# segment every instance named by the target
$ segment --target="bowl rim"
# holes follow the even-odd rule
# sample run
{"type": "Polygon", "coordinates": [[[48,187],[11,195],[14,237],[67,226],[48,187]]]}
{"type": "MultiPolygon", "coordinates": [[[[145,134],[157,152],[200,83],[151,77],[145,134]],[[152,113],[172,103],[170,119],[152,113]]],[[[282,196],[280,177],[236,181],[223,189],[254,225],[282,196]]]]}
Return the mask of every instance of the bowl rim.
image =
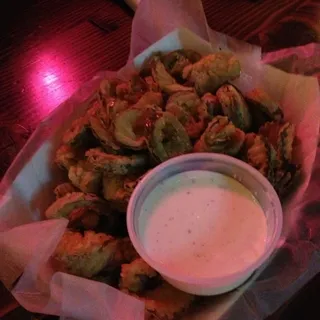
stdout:
{"type": "Polygon", "coordinates": [[[281,204],[278,195],[269,181],[257,170],[245,162],[227,155],[214,153],[193,153],[174,157],[164,162],[148,172],[138,184],[134,190],[128,204],[126,222],[130,240],[140,256],[144,260],[153,268],[165,277],[180,282],[197,285],[206,284],[211,284],[216,283],[219,287],[227,285],[235,281],[240,278],[252,273],[268,260],[277,247],[282,232],[283,222],[283,213],[281,204]],[[275,210],[275,226],[270,245],[258,259],[254,261],[243,270],[220,277],[202,277],[182,275],[170,272],[169,268],[152,259],[147,253],[139,237],[135,231],[135,206],[138,198],[145,187],[152,178],[168,167],[176,166],[187,161],[196,161],[194,160],[215,161],[223,162],[227,165],[239,167],[252,176],[267,189],[273,199],[275,210]]]}

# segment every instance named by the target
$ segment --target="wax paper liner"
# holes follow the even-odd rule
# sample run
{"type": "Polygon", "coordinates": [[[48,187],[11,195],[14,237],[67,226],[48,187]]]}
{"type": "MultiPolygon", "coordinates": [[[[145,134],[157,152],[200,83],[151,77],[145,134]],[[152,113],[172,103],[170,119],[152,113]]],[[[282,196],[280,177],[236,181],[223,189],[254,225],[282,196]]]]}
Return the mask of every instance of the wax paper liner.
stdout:
{"type": "MultiPolygon", "coordinates": [[[[319,92],[316,79],[300,76],[293,76],[260,63],[260,48],[243,43],[208,28],[200,1],[161,1],[150,0],[141,2],[133,22],[131,51],[127,66],[118,72],[118,76],[124,78],[154,50],[168,51],[181,47],[192,48],[203,53],[207,53],[221,49],[233,51],[241,61],[243,68],[241,79],[236,84],[244,91],[261,84],[283,107],[287,118],[297,125],[297,134],[301,141],[299,157],[303,165],[304,179],[297,191],[287,204],[284,211],[285,225],[283,243],[285,236],[289,239],[279,251],[280,258],[271,263],[263,273],[264,266],[243,286],[231,293],[208,300],[208,305],[191,318],[203,320],[224,317],[234,318],[233,310],[241,310],[241,319],[258,319],[272,312],[306,282],[319,266],[314,264],[318,244],[316,240],[306,239],[305,234],[297,226],[298,221],[304,220],[301,209],[304,204],[300,200],[307,187],[316,151],[319,122],[319,92]],[[285,274],[281,267],[286,263],[285,274]],[[230,307],[238,300],[234,308],[230,307]]],[[[54,152],[59,143],[62,134],[73,119],[82,114],[96,97],[94,91],[102,77],[113,77],[114,73],[102,72],[94,79],[85,85],[41,123],[8,171],[0,187],[1,202],[0,207],[0,253],[2,258],[0,264],[0,278],[24,307],[35,312],[61,315],[63,318],[86,319],[143,319],[143,303],[103,284],[57,272],[51,266],[50,257],[57,244],[66,225],[66,220],[58,220],[35,222],[41,220],[43,212],[53,199],[53,187],[65,178],[52,162],[54,152]]],[[[314,199],[315,186],[308,188],[307,199],[314,199]]]]}

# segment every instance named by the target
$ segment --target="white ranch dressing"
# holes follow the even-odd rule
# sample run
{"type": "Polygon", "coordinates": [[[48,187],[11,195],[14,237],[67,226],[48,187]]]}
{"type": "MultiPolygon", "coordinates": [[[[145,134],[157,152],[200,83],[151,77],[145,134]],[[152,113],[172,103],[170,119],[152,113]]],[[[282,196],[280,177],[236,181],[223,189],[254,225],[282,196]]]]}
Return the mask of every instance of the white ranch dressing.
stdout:
{"type": "Polygon", "coordinates": [[[142,234],[143,243],[148,254],[152,259],[163,264],[176,274],[200,277],[220,277],[243,270],[260,257],[264,252],[267,235],[267,226],[264,212],[251,192],[236,180],[223,174],[206,171],[197,170],[178,174],[165,180],[154,189],[147,197],[142,206],[142,210],[139,222],[139,229],[142,234]]]}

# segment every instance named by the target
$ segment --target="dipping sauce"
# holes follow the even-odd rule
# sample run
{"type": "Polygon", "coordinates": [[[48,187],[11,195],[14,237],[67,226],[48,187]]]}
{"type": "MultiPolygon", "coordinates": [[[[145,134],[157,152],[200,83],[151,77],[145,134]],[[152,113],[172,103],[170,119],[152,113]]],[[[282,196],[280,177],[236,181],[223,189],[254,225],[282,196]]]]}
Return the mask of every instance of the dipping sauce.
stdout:
{"type": "Polygon", "coordinates": [[[223,174],[207,171],[196,170],[180,173],[165,180],[154,189],[147,197],[142,206],[142,211],[139,220],[139,231],[142,236],[144,246],[148,255],[154,260],[165,265],[170,271],[179,275],[184,275],[200,277],[219,277],[241,271],[259,258],[264,253],[267,234],[267,226],[264,212],[251,192],[236,180],[223,174]]]}

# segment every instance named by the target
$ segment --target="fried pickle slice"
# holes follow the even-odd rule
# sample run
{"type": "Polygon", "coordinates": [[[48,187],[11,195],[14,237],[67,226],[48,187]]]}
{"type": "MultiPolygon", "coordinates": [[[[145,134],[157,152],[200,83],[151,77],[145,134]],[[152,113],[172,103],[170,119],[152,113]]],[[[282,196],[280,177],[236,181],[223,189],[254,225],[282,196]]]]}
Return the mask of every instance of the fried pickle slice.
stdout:
{"type": "Polygon", "coordinates": [[[70,167],[68,173],[68,177],[74,186],[81,190],[82,192],[86,193],[90,193],[99,194],[101,189],[102,183],[102,173],[94,170],[92,166],[86,161],[80,161],[75,165],[70,167]]]}
{"type": "Polygon", "coordinates": [[[70,127],[64,134],[62,138],[63,145],[64,144],[69,145],[72,147],[76,148],[87,147],[93,144],[94,142],[94,138],[91,129],[90,130],[89,118],[85,115],[73,121],[70,127]]]}
{"type": "Polygon", "coordinates": [[[177,49],[179,50],[172,51],[164,55],[163,56],[161,60],[163,63],[167,71],[175,78],[180,80],[182,77],[182,73],[184,68],[189,65],[198,61],[201,59],[201,55],[193,50],[183,49],[177,49]]]}
{"type": "Polygon", "coordinates": [[[162,112],[158,107],[149,105],[142,108],[138,108],[134,107],[124,111],[117,116],[114,123],[114,135],[117,141],[124,146],[131,149],[135,150],[139,150],[147,148],[147,140],[148,140],[155,121],[161,116],[162,112]]]}
{"type": "Polygon", "coordinates": [[[125,156],[108,154],[104,152],[99,148],[95,148],[93,149],[89,149],[85,154],[87,161],[97,170],[102,171],[106,173],[111,173],[117,175],[125,175],[138,172],[146,167],[148,163],[148,157],[144,154],[138,154],[130,156],[125,156]]]}
{"type": "Polygon", "coordinates": [[[178,92],[170,96],[167,103],[166,107],[166,111],[172,113],[179,120],[186,130],[190,138],[198,138],[205,129],[209,115],[207,111],[207,106],[203,103],[195,92],[186,92],[178,92]]]}
{"type": "Polygon", "coordinates": [[[229,118],[235,126],[243,131],[247,131],[250,129],[252,121],[251,116],[247,105],[243,97],[239,91],[233,86],[229,84],[225,84],[218,89],[216,93],[218,99],[222,107],[222,110],[225,116],[229,118]]]}
{"type": "Polygon", "coordinates": [[[245,138],[244,132],[234,126],[232,122],[226,117],[220,116],[216,116],[209,124],[207,128],[203,134],[194,147],[194,152],[208,152],[221,153],[234,156],[239,152],[241,148],[245,138]]]}
{"type": "Polygon", "coordinates": [[[146,292],[139,297],[145,302],[145,318],[148,320],[172,320],[176,319],[180,317],[187,312],[190,307],[195,300],[195,296],[181,291],[173,287],[169,284],[164,281],[162,285],[152,290],[146,292]]]}
{"type": "Polygon", "coordinates": [[[128,264],[123,264],[121,267],[121,277],[119,287],[121,290],[128,291],[136,293],[140,293],[148,289],[155,287],[160,281],[160,277],[158,273],[152,268],[143,260],[143,259],[139,258],[128,264]]]}
{"type": "Polygon", "coordinates": [[[277,143],[277,146],[278,158],[280,162],[280,166],[287,163],[291,163],[292,159],[293,148],[293,144],[295,136],[295,127],[294,125],[287,122],[281,128],[279,132],[277,143]]]}
{"type": "Polygon", "coordinates": [[[46,210],[45,215],[47,219],[64,218],[68,218],[74,209],[83,208],[93,208],[97,210],[105,205],[104,201],[95,195],[91,194],[87,194],[80,192],[71,192],[73,193],[68,193],[51,204],[46,210]]]}
{"type": "Polygon", "coordinates": [[[251,104],[252,108],[258,109],[270,119],[269,121],[276,120],[278,121],[283,119],[283,113],[280,107],[277,102],[276,102],[262,89],[260,88],[256,88],[251,91],[245,95],[245,98],[249,104],[251,104]]]}
{"type": "Polygon", "coordinates": [[[276,152],[272,145],[267,141],[267,139],[257,134],[252,145],[247,152],[247,160],[249,164],[255,168],[262,174],[271,182],[273,181],[274,177],[275,170],[277,166],[277,159],[276,152]]]}
{"type": "Polygon", "coordinates": [[[298,182],[301,177],[301,167],[302,166],[291,163],[287,163],[284,168],[277,168],[275,175],[274,182],[273,180],[273,185],[280,198],[280,199],[284,199],[298,182]]]}
{"type": "Polygon", "coordinates": [[[93,133],[100,143],[105,151],[109,153],[116,154],[121,153],[121,149],[114,139],[111,127],[111,120],[106,111],[101,106],[97,104],[88,112],[90,126],[93,133]]]}
{"type": "Polygon", "coordinates": [[[87,194],[80,192],[71,192],[73,193],[68,193],[62,197],[59,198],[49,206],[45,212],[45,217],[48,219],[66,218],[70,221],[68,227],[78,229],[93,229],[99,224],[99,215],[106,215],[106,217],[110,213],[105,201],[92,194],[87,194]]]}
{"type": "Polygon", "coordinates": [[[105,174],[103,178],[103,195],[105,199],[111,203],[114,208],[121,212],[126,212],[129,200],[133,192],[135,187],[144,175],[142,176],[124,176],[119,175],[105,174]]]}
{"type": "Polygon", "coordinates": [[[191,65],[186,66],[183,71],[183,78],[187,80],[194,85],[196,90],[200,96],[208,92],[215,93],[218,88],[222,85],[228,81],[234,80],[240,76],[241,69],[239,60],[231,53],[223,52],[218,52],[213,54],[207,55],[197,62],[191,65]]]}
{"type": "Polygon", "coordinates": [[[274,121],[272,122],[268,122],[263,126],[259,129],[259,134],[263,135],[273,146],[276,149],[280,167],[284,166],[288,163],[292,163],[293,145],[295,137],[295,126],[288,122],[282,122],[274,121]]]}
{"type": "Polygon", "coordinates": [[[140,258],[137,252],[133,246],[131,241],[130,238],[126,237],[125,238],[119,239],[116,240],[117,251],[116,255],[114,259],[115,260],[117,265],[123,264],[126,263],[130,263],[135,260],[139,258],[140,258]]]}
{"type": "Polygon", "coordinates": [[[54,162],[61,168],[64,169],[69,170],[70,166],[74,165],[77,163],[78,159],[78,154],[75,149],[68,145],[63,144],[57,149],[54,162]]]}
{"type": "Polygon", "coordinates": [[[53,257],[59,264],[59,268],[68,273],[78,276],[89,278],[97,274],[107,266],[112,261],[115,254],[116,246],[113,237],[110,236],[103,233],[96,233],[92,231],[86,231],[83,236],[80,232],[66,231],[59,243],[54,253],[53,257]]]}
{"type": "Polygon", "coordinates": [[[160,60],[156,62],[152,68],[152,75],[154,80],[159,86],[162,91],[168,94],[172,94],[181,91],[194,91],[193,87],[188,87],[180,84],[176,82],[175,77],[174,79],[166,69],[163,63],[160,60]]]}
{"type": "Polygon", "coordinates": [[[164,112],[162,117],[156,120],[152,133],[151,138],[149,145],[149,150],[154,157],[157,161],[162,162],[176,156],[191,152],[192,148],[191,142],[189,137],[185,129],[175,116],[168,112],[164,112]]]}
{"type": "Polygon", "coordinates": [[[223,115],[222,107],[220,102],[217,96],[212,94],[213,93],[205,93],[201,98],[202,102],[207,106],[207,111],[211,118],[212,118],[218,115],[223,115]]]}

